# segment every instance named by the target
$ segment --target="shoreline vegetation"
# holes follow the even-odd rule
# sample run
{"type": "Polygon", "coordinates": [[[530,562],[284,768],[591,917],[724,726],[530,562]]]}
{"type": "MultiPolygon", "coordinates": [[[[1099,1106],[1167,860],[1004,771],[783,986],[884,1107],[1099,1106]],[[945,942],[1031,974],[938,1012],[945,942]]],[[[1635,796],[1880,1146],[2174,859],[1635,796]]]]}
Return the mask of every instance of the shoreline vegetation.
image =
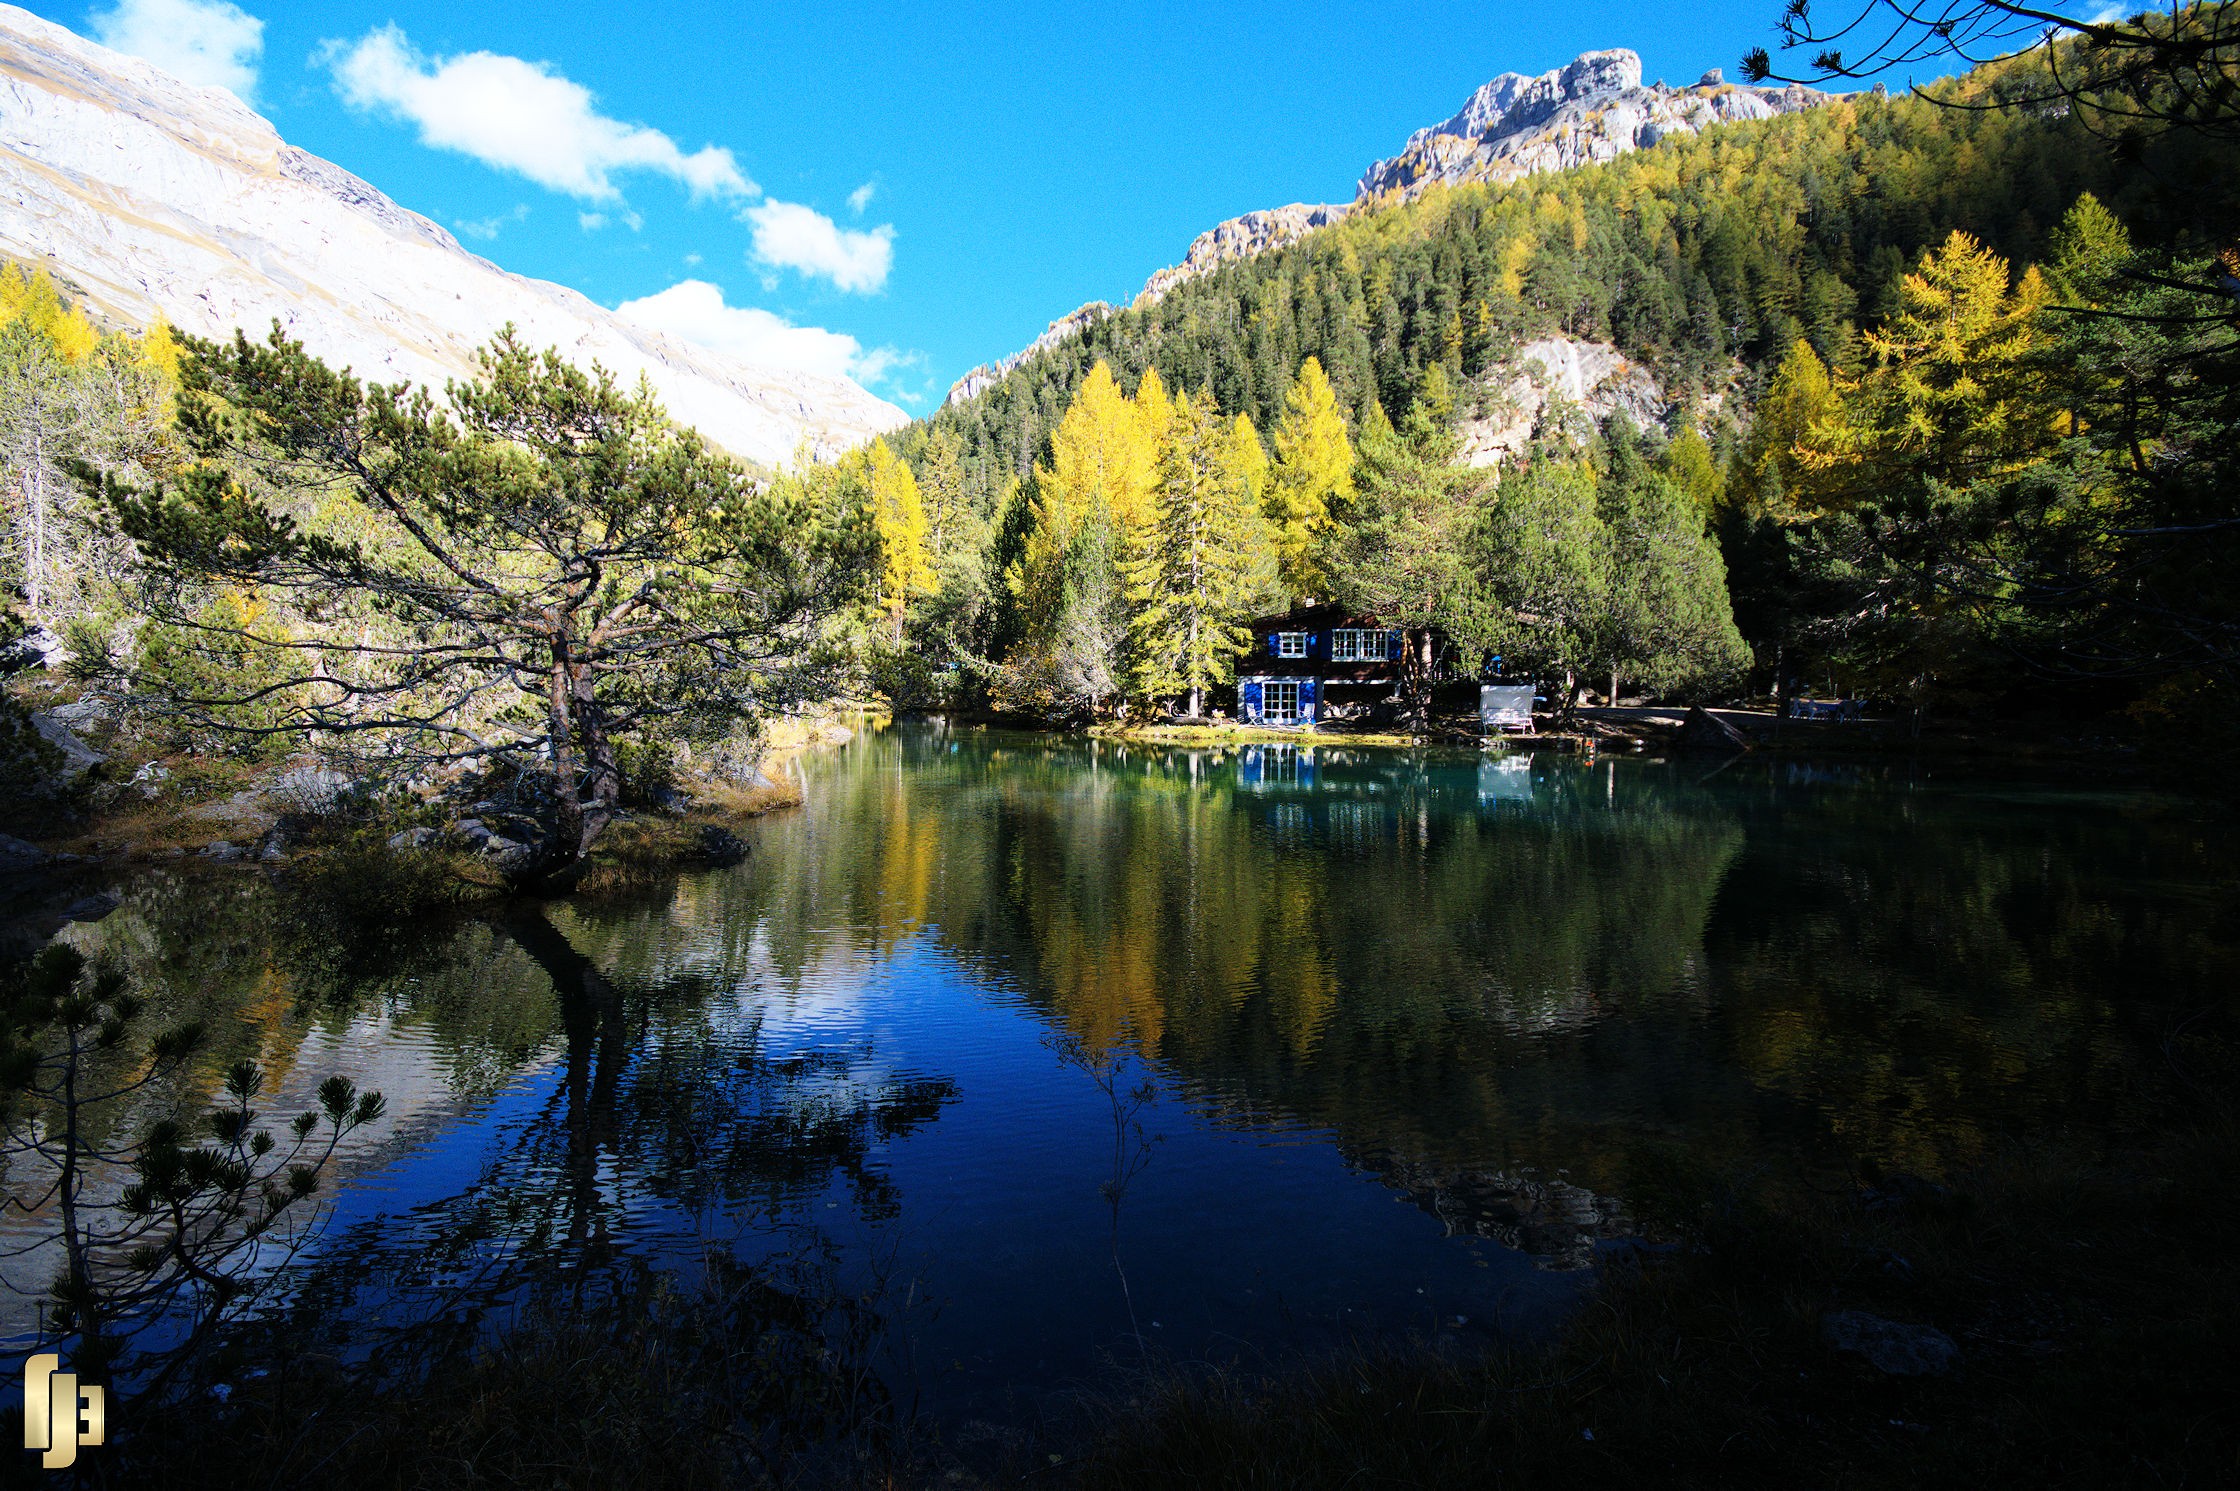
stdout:
{"type": "MultiPolygon", "coordinates": [[[[402,879],[447,884],[446,898],[462,903],[506,898],[516,888],[492,862],[488,844],[456,829],[474,810],[452,793],[405,794],[358,799],[315,759],[265,765],[176,757],[125,757],[46,811],[12,825],[23,834],[13,842],[40,857],[7,864],[0,873],[69,872],[101,867],[200,864],[306,868],[337,856],[376,856],[360,868],[378,874],[384,861],[402,879]]],[[[673,766],[619,814],[598,843],[580,888],[589,893],[624,889],[659,873],[730,862],[733,828],[803,802],[800,758],[846,743],[878,716],[834,711],[775,723],[743,780],[690,765],[673,766]]]]}
{"type": "MultiPolygon", "coordinates": [[[[1922,766],[2088,778],[2192,792],[2197,749],[2158,751],[2129,733],[2075,733],[2060,719],[1998,731],[1956,722],[1917,733],[1908,721],[1880,718],[1838,723],[1777,718],[1767,707],[1715,711],[1738,728],[1741,744],[1696,747],[1686,738],[1685,709],[1635,704],[1620,708],[1584,706],[1568,721],[1544,716],[1531,732],[1483,734],[1471,716],[1431,716],[1415,731],[1348,723],[1287,730],[1228,720],[1106,722],[1053,731],[1015,718],[933,715],[965,729],[994,729],[1137,745],[1225,751],[1257,745],[1307,749],[1446,750],[1658,758],[1674,754],[1699,754],[1710,764],[1747,754],[1787,760],[1898,761],[1922,766]]],[[[487,865],[488,854],[444,831],[440,794],[302,813],[302,780],[325,780],[315,758],[270,765],[126,752],[104,761],[93,782],[11,828],[55,867],[200,862],[277,864],[327,851],[356,835],[418,833],[411,850],[440,862],[466,900],[510,894],[510,881],[487,865]]],[[[796,761],[898,717],[859,706],[773,721],[745,782],[682,762],[618,814],[591,854],[585,889],[618,888],[665,871],[709,865],[708,830],[729,830],[804,801],[796,761]]]]}

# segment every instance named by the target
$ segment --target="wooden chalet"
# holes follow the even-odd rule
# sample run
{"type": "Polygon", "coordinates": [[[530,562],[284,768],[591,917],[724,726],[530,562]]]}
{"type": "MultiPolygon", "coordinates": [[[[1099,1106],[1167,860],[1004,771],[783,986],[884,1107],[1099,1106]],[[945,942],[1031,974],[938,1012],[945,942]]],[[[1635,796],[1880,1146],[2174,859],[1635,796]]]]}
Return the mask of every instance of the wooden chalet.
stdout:
{"type": "Polygon", "coordinates": [[[1421,647],[1425,633],[1386,626],[1373,617],[1357,615],[1333,604],[1309,604],[1252,622],[1252,648],[1237,661],[1237,718],[1242,722],[1277,728],[1299,727],[1368,713],[1397,698],[1408,650],[1421,647]]]}

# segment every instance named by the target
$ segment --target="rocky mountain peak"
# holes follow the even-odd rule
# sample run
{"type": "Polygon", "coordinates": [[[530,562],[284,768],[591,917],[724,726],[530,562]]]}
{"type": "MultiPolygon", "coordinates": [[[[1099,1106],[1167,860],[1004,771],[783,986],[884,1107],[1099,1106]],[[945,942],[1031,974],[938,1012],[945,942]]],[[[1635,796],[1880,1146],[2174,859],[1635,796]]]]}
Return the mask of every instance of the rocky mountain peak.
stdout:
{"type": "MultiPolygon", "coordinates": [[[[1622,48],[1586,52],[1566,65],[1536,76],[1505,72],[1476,89],[1451,118],[1413,133],[1398,154],[1363,173],[1351,203],[1297,204],[1251,212],[1218,224],[1193,241],[1181,263],[1151,275],[1136,303],[1155,303],[1177,286],[1226,264],[1282,247],[1374,203],[1404,202],[1437,185],[1512,181],[1528,175],[1602,162],[1676,134],[1689,134],[1714,124],[1764,118],[1813,106],[1830,96],[1797,86],[1777,89],[1729,85],[1715,68],[1693,85],[1676,89],[1644,82],[1640,55],[1622,48]]],[[[951,401],[970,398],[1027,357],[1110,313],[1101,302],[1060,320],[1028,349],[968,373],[948,394],[951,401]]]]}
{"type": "Polygon", "coordinates": [[[1514,134],[1547,121],[1566,104],[1641,87],[1642,64],[1638,54],[1624,48],[1585,53],[1561,69],[1535,77],[1505,72],[1476,90],[1461,110],[1442,124],[1417,131],[1407,142],[1411,150],[1435,135],[1477,140],[1514,134]]]}
{"type": "Polygon", "coordinates": [[[1641,58],[1629,49],[1588,52],[1565,66],[1533,78],[1507,72],[1479,88],[1451,119],[1413,134],[1399,154],[1370,167],[1357,184],[1356,201],[1375,200],[1397,192],[1404,200],[1435,184],[1513,180],[1526,175],[1604,161],[1676,133],[1692,133],[1714,124],[1769,117],[1819,103],[1826,95],[1798,87],[1776,89],[1729,86],[1715,69],[1691,86],[1672,90],[1660,82],[1644,87],[1641,58]]]}

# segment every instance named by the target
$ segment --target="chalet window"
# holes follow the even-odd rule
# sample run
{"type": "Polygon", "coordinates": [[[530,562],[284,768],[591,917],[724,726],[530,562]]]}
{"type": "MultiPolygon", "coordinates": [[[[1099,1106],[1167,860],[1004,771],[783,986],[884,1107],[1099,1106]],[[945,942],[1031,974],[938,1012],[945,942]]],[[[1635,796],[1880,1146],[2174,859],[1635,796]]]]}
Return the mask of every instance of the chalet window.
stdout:
{"type": "Polygon", "coordinates": [[[1333,661],[1386,661],[1392,654],[1392,639],[1396,634],[1380,629],[1340,629],[1333,632],[1333,661]]]}
{"type": "Polygon", "coordinates": [[[1282,632],[1272,635],[1272,650],[1274,655],[1280,658],[1302,658],[1306,656],[1306,634],[1302,632],[1282,632]]]}

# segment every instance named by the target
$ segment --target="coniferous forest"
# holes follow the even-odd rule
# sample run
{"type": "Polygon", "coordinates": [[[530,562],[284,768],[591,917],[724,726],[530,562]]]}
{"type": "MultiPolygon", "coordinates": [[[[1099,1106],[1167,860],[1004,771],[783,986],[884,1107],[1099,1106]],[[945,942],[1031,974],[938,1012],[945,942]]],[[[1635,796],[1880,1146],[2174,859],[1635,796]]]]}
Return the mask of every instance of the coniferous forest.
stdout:
{"type": "Polygon", "coordinates": [[[1267,533],[1234,533],[1263,562],[1263,583],[1221,611],[1229,620],[1315,593],[1448,631],[1468,654],[1496,653],[1559,681],[1620,673],[1636,687],[1704,696],[1808,687],[1871,695],[1893,709],[1973,710],[2058,695],[2064,708],[2186,713],[2228,674],[2236,635],[2221,516],[2235,331],[2225,284],[2237,204],[2218,138],[2174,127],[2112,137],[2093,116],[2042,103],[2044,55],[1985,66],[1918,97],[1859,92],[1795,114],[1673,139],[1615,162],[1501,185],[1435,189],[1173,287],[1029,358],[988,390],[945,407],[894,442],[980,561],[940,556],[966,582],[920,612],[924,651],[1002,665],[995,688],[1048,711],[1059,695],[1087,713],[1164,675],[1130,668],[1124,594],[1139,501],[1122,490],[1085,498],[1072,443],[1108,416],[1111,385],[1163,404],[1179,394],[1260,435],[1235,457],[1240,483],[1259,483],[1267,533]],[[1499,472],[1459,464],[1456,425],[1498,416],[1522,346],[1551,336],[1609,343],[1655,375],[1670,413],[1659,425],[1543,417],[1524,456],[1499,472]],[[1100,501],[1113,529],[1085,549],[1058,536],[1100,501]],[[1622,614],[1644,596],[1682,621],[1657,637],[1622,614]],[[1556,505],[1551,521],[1511,522],[1503,505],[1556,505]],[[1317,470],[1292,452],[1318,417],[1317,470]],[[1077,568],[1061,583],[1047,573],[1059,548],[1077,568]],[[1328,464],[1342,438],[1352,468],[1328,464]]]}

